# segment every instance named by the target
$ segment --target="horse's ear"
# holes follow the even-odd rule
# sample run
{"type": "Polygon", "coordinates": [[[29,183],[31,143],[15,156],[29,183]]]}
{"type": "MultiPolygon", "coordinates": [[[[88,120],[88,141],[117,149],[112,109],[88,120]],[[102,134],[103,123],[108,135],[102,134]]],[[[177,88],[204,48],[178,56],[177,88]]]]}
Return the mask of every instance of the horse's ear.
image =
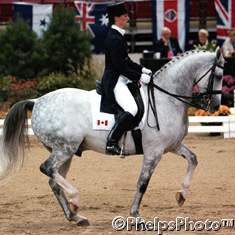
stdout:
{"type": "Polygon", "coordinates": [[[216,48],[215,54],[216,52],[216,58],[218,61],[221,55],[221,50],[219,46],[216,48]]]}

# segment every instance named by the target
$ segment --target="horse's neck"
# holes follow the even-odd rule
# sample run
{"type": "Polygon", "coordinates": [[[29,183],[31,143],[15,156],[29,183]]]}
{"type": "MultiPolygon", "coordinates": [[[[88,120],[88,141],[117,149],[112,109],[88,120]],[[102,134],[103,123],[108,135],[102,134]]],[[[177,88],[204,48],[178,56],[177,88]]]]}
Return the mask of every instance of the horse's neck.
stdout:
{"type": "Polygon", "coordinates": [[[211,62],[211,60],[205,60],[205,54],[204,56],[203,53],[201,53],[189,55],[187,57],[183,57],[174,62],[170,62],[163,70],[156,73],[155,82],[161,87],[172,93],[174,93],[180,95],[185,95],[189,96],[192,95],[192,90],[193,84],[195,79],[201,75],[201,70],[202,72],[203,68],[208,68],[208,67],[211,62]]]}

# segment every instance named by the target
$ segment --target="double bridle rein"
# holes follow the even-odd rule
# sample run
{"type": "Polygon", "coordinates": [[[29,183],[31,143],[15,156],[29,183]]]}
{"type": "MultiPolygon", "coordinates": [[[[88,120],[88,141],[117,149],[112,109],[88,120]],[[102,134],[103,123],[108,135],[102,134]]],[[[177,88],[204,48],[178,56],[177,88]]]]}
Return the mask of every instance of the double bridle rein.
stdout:
{"type": "Polygon", "coordinates": [[[208,81],[207,91],[202,93],[199,93],[194,96],[190,96],[178,95],[170,92],[160,87],[154,83],[153,75],[150,82],[148,85],[148,110],[147,112],[149,117],[149,110],[151,109],[155,118],[156,122],[156,126],[151,126],[148,122],[148,126],[152,128],[157,128],[159,131],[160,129],[158,121],[157,110],[155,100],[154,88],[168,95],[173,97],[178,100],[190,106],[191,106],[208,111],[209,108],[211,103],[212,97],[212,95],[217,95],[222,93],[222,91],[220,90],[213,90],[214,80],[215,76],[215,71],[216,67],[218,67],[222,69],[224,69],[224,67],[218,64],[216,59],[215,61],[210,69],[209,69],[195,82],[193,86],[197,85],[198,83],[210,73],[210,75],[208,81]],[[205,100],[205,104],[204,105],[200,105],[192,102],[192,100],[196,100],[195,99],[205,100]]]}

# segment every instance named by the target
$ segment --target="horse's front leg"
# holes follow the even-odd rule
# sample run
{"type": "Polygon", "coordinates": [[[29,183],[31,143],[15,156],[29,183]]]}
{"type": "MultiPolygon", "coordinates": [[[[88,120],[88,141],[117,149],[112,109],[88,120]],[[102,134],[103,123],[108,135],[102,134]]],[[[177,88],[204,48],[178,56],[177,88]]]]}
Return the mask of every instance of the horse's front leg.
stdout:
{"type": "Polygon", "coordinates": [[[179,206],[182,206],[184,203],[186,199],[186,195],[187,195],[189,189],[190,183],[192,179],[193,174],[197,165],[198,164],[196,155],[186,146],[182,144],[173,152],[181,156],[187,160],[188,162],[187,174],[185,175],[184,180],[182,186],[182,190],[176,193],[176,199],[178,203],[179,206]]]}
{"type": "Polygon", "coordinates": [[[139,217],[139,210],[140,204],[142,200],[144,194],[146,190],[152,174],[153,173],[155,168],[161,159],[162,153],[162,152],[157,154],[151,155],[145,155],[144,158],[140,175],[138,180],[137,187],[137,191],[134,197],[134,199],[131,208],[130,214],[135,217],[139,217]]]}

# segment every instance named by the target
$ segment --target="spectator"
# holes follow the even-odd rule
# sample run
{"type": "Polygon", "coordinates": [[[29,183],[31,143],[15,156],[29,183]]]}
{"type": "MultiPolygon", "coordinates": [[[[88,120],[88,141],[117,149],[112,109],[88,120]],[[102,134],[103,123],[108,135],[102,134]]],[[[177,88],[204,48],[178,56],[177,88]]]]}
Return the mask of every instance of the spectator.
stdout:
{"type": "Polygon", "coordinates": [[[193,49],[206,50],[211,51],[215,51],[216,47],[216,43],[210,42],[209,39],[209,34],[207,30],[205,29],[200,29],[198,33],[198,43],[193,46],[195,48],[193,49]]]}
{"type": "Polygon", "coordinates": [[[235,28],[233,28],[229,30],[229,36],[225,41],[222,47],[223,54],[227,63],[225,64],[223,80],[222,97],[222,104],[224,104],[230,107],[234,106],[234,99],[235,79],[235,75],[234,71],[235,63],[235,28]]]}
{"type": "Polygon", "coordinates": [[[171,37],[171,31],[169,28],[165,27],[162,30],[160,41],[159,39],[156,43],[155,50],[155,52],[160,52],[160,54],[162,58],[172,58],[172,57],[177,55],[180,53],[182,53],[182,51],[176,38],[171,37]]]}
{"type": "Polygon", "coordinates": [[[229,30],[229,37],[227,38],[223,44],[222,48],[224,57],[228,58],[230,57],[234,57],[235,55],[235,28],[231,28],[233,29],[229,30]]]}

